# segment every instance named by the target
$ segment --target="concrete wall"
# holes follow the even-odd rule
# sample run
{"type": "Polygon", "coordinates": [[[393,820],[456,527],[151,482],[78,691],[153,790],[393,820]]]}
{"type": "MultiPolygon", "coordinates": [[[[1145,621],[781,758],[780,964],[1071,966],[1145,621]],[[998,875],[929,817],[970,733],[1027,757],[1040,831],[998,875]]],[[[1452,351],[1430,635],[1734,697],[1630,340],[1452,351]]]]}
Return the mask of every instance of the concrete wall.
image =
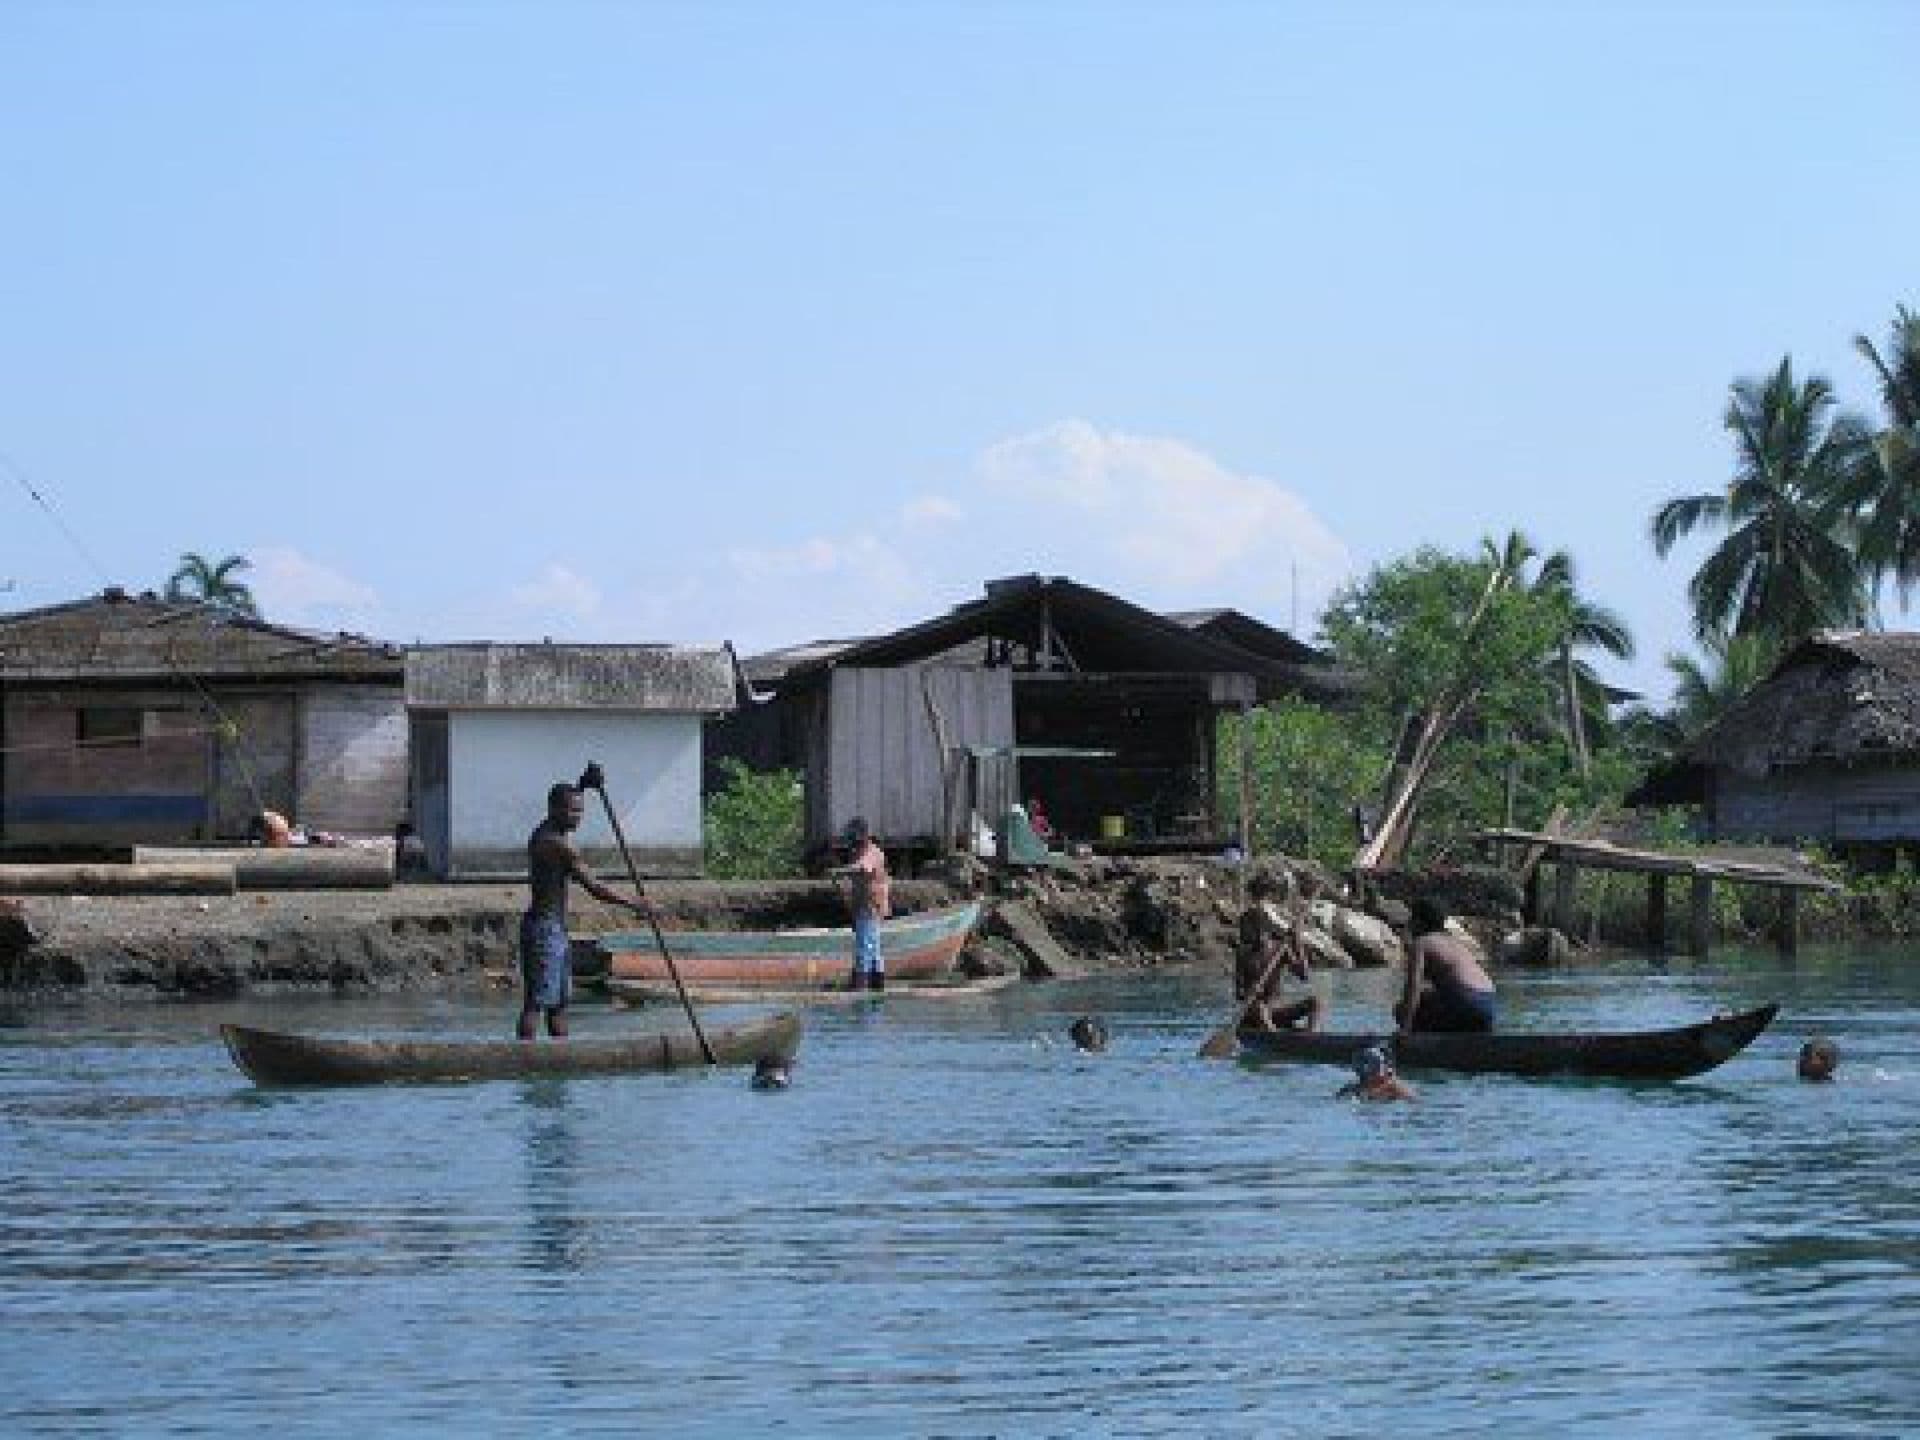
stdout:
{"type": "Polygon", "coordinates": [[[1713,827],[1716,838],[1735,840],[1881,842],[1920,840],[1920,769],[1805,767],[1751,778],[1722,768],[1712,776],[1713,827]]]}
{"type": "Polygon", "coordinates": [[[311,828],[365,835],[390,835],[407,808],[408,728],[401,688],[395,685],[333,685],[314,687],[302,696],[299,715],[300,749],[296,768],[297,790],[293,813],[301,823],[311,828]]]}
{"type": "Polygon", "coordinates": [[[176,692],[134,689],[39,690],[23,693],[16,687],[5,697],[3,775],[0,779],[0,843],[13,847],[116,847],[142,843],[190,842],[210,838],[210,722],[195,701],[176,692]],[[78,741],[79,713],[89,707],[131,708],[141,712],[141,734],[136,744],[84,745],[78,741]]]}
{"type": "MultiPolygon", "coordinates": [[[[524,878],[526,837],[544,815],[547,789],[556,781],[576,779],[590,759],[600,761],[635,860],[645,874],[699,874],[703,859],[701,796],[701,717],[694,715],[597,711],[455,711],[448,716],[447,804],[449,841],[448,874],[456,878],[524,878]]],[[[598,797],[590,795],[586,821],[577,838],[592,868],[606,877],[625,873],[598,797]]]]}

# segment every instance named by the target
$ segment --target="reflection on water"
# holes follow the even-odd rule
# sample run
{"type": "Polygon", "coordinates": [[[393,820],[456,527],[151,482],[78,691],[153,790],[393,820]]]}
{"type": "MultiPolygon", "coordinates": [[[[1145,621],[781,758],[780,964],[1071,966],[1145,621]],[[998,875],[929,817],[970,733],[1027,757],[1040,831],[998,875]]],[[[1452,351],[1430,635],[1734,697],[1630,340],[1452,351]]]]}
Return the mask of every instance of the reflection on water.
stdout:
{"type": "MultiPolygon", "coordinates": [[[[754,1093],[743,1072],[358,1091],[260,1093],[231,1071],[211,1027],[231,1014],[319,1030],[499,1033],[499,1006],[438,999],[35,1012],[0,1033],[0,1432],[293,1432],[807,1433],[1341,1435],[1418,1427],[1426,1435],[1896,1434],[1920,1430],[1920,1192],[1911,1169],[1920,1136],[1920,967],[1886,957],[1720,958],[1513,978],[1513,1023],[1535,1028],[1650,1027],[1780,997],[1783,1022],[1725,1070],[1673,1088],[1425,1076],[1417,1105],[1367,1108],[1332,1099],[1339,1072],[1199,1062],[1192,1053],[1224,1003],[1219,977],[1147,977],[817,1011],[789,1092],[754,1093]],[[1818,1089],[1793,1080],[1793,1053],[1814,1029],[1840,1039],[1841,1083],[1818,1089]],[[1064,1036],[1069,1018],[1092,1011],[1113,1028],[1109,1054],[1079,1055],[1064,1036]]],[[[1382,976],[1343,976],[1335,1009],[1353,1027],[1378,1023],[1389,993],[1382,976]]],[[[579,1016],[581,1033],[637,1023],[605,1011],[579,1016]]]]}
{"type": "Polygon", "coordinates": [[[533,1271],[563,1274],[582,1268],[586,1259],[585,1228],[578,1213],[576,1196],[579,1149],[569,1083],[555,1079],[540,1079],[517,1083],[518,1097],[525,1111],[525,1186],[529,1268],[533,1271]]]}

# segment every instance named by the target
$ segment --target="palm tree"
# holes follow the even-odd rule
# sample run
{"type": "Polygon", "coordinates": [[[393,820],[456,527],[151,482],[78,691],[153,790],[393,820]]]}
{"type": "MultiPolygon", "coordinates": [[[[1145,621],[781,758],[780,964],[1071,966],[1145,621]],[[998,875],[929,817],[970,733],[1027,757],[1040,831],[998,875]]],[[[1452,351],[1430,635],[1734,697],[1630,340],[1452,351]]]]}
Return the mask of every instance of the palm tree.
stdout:
{"type": "Polygon", "coordinates": [[[1616,613],[1579,595],[1573,560],[1563,549],[1544,557],[1530,589],[1557,601],[1563,618],[1556,654],[1548,659],[1561,698],[1569,742],[1583,775],[1589,770],[1588,717],[1605,718],[1604,688],[1597,674],[1579,652],[1601,651],[1623,661],[1633,659],[1635,644],[1625,621],[1616,613]]]}
{"type": "Polygon", "coordinates": [[[1669,715],[1674,732],[1687,741],[1706,730],[1769,674],[1781,651],[1766,635],[1712,635],[1701,641],[1704,661],[1679,652],[1669,652],[1664,663],[1677,682],[1669,715]]]}
{"type": "Polygon", "coordinates": [[[1796,381],[1789,356],[1765,379],[1746,377],[1734,382],[1723,423],[1735,440],[1736,472],[1724,490],[1676,497],[1661,504],[1651,519],[1651,539],[1662,558],[1695,528],[1720,527],[1727,532],[1688,583],[1697,636],[1767,634],[1784,643],[1821,627],[1863,624],[1869,608],[1865,573],[1853,550],[1849,517],[1867,433],[1863,421],[1849,413],[1836,413],[1831,384],[1820,375],[1796,381]]]}
{"type": "Polygon", "coordinates": [[[165,591],[167,600],[205,603],[253,618],[259,618],[259,609],[249,586],[234,577],[251,568],[250,561],[239,555],[229,556],[215,564],[197,552],[183,552],[178,567],[169,579],[165,591]]]}
{"type": "Polygon", "coordinates": [[[1859,512],[1862,560],[1877,579],[1894,578],[1904,606],[1920,578],[1920,315],[1904,306],[1897,307],[1885,357],[1865,335],[1855,335],[1853,344],[1877,373],[1886,424],[1864,449],[1851,498],[1859,512]]]}

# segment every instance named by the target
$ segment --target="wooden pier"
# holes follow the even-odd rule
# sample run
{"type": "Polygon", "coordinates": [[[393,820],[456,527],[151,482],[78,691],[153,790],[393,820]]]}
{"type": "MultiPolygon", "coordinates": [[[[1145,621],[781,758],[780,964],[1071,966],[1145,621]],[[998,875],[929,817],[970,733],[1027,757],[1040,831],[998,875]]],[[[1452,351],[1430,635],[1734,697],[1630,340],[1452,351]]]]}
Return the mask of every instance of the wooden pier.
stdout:
{"type": "Polygon", "coordinates": [[[1559,833],[1500,828],[1480,832],[1472,838],[1504,855],[1509,847],[1524,848],[1529,921],[1571,929],[1576,878],[1582,869],[1619,871],[1647,877],[1645,938],[1648,949],[1666,951],[1670,882],[1678,878],[1688,883],[1687,952],[1699,957],[1708,954],[1712,939],[1712,901],[1715,883],[1769,888],[1779,894],[1774,937],[1783,954],[1797,949],[1799,898],[1806,892],[1833,892],[1842,887],[1812,870],[1774,860],[1745,859],[1737,852],[1702,850],[1680,854],[1619,846],[1603,840],[1578,838],[1559,833]],[[1542,905],[1539,865],[1556,867],[1551,905],[1542,905]]]}

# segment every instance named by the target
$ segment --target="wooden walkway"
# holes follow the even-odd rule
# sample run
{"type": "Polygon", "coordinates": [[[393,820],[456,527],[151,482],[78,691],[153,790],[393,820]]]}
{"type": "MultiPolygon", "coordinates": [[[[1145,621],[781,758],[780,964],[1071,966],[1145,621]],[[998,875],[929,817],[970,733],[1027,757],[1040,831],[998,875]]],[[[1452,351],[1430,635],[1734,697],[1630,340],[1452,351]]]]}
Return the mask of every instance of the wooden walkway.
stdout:
{"type": "Polygon", "coordinates": [[[1690,882],[1686,949],[1694,955],[1707,955],[1712,937],[1712,892],[1716,882],[1777,890],[1779,899],[1774,938],[1784,953],[1792,953],[1798,942],[1798,900],[1803,893],[1840,890],[1838,883],[1808,868],[1771,859],[1754,858],[1739,851],[1706,849],[1681,853],[1639,849],[1560,833],[1501,828],[1482,831],[1470,838],[1503,854],[1515,846],[1526,852],[1521,871],[1527,887],[1529,920],[1567,929],[1572,925],[1574,884],[1581,869],[1606,870],[1646,875],[1648,883],[1645,936],[1649,949],[1667,949],[1668,885],[1677,876],[1690,882]],[[1542,904],[1537,866],[1549,862],[1557,868],[1551,908],[1542,904]]]}

